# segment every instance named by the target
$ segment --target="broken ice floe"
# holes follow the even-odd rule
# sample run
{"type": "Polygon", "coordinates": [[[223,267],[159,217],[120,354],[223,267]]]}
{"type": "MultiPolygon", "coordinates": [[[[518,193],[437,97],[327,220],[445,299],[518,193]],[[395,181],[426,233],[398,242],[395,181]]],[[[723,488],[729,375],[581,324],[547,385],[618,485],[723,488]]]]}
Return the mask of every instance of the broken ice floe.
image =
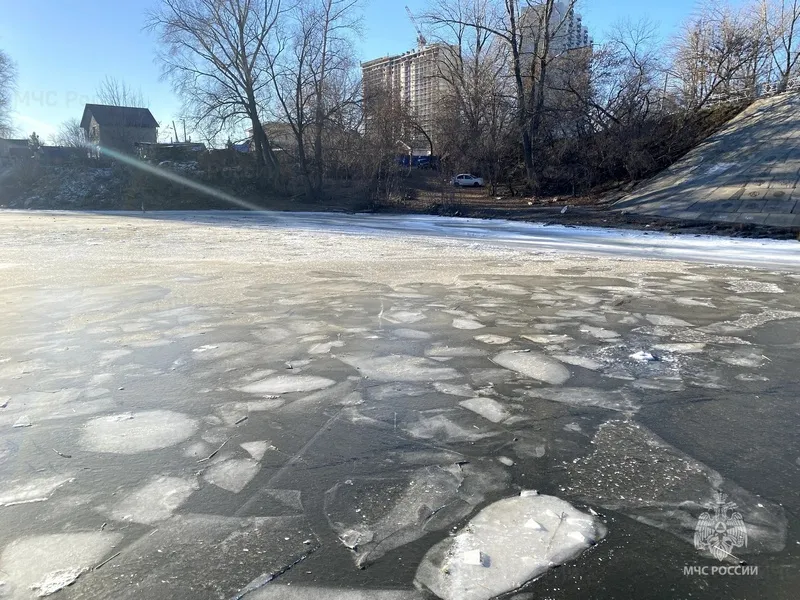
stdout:
{"type": "Polygon", "coordinates": [[[593,453],[569,463],[567,490],[590,502],[621,512],[639,521],[669,532],[691,543],[699,516],[714,499],[718,491],[723,491],[743,516],[748,536],[747,547],[737,549],[736,554],[777,552],[783,549],[787,531],[787,520],[782,507],[761,498],[724,479],[720,474],[671,446],[643,426],[630,421],[609,421],[600,427],[592,441],[593,453]]]}
{"type": "Polygon", "coordinates": [[[483,324],[473,319],[465,318],[454,318],[452,324],[452,326],[457,329],[466,330],[474,330],[484,328],[483,324]]]}
{"type": "Polygon", "coordinates": [[[131,454],[169,447],[184,441],[195,433],[198,426],[197,421],[183,414],[165,410],[156,410],[134,413],[124,413],[92,419],[84,426],[80,441],[81,445],[88,450],[121,454],[131,454]]]}
{"type": "Polygon", "coordinates": [[[452,368],[442,367],[435,362],[425,358],[406,355],[394,355],[377,357],[358,355],[338,356],[338,359],[359,370],[362,376],[381,381],[439,381],[457,378],[461,375],[452,368]]]}
{"type": "Polygon", "coordinates": [[[573,559],[606,534],[604,526],[591,515],[579,511],[565,501],[552,496],[540,495],[527,495],[501,500],[485,508],[453,537],[447,538],[429,550],[418,569],[415,582],[444,600],[486,600],[518,589],[551,568],[573,559]]]}
{"type": "Polygon", "coordinates": [[[620,333],[599,327],[588,326],[586,325],[581,325],[580,330],[581,332],[586,333],[598,339],[603,340],[610,340],[615,339],[620,337],[620,333]]]}
{"type": "Polygon", "coordinates": [[[512,341],[512,338],[498,335],[487,334],[485,335],[479,335],[474,337],[475,340],[486,344],[493,345],[503,345],[508,343],[512,341]]]}
{"type": "Polygon", "coordinates": [[[510,414],[503,405],[493,399],[482,397],[477,397],[459,402],[460,405],[469,410],[476,413],[494,423],[499,423],[508,418],[510,414]]]}
{"type": "Polygon", "coordinates": [[[456,384],[445,382],[436,382],[432,385],[436,390],[444,394],[465,397],[471,397],[475,395],[474,391],[468,384],[456,384]]]}
{"type": "Polygon", "coordinates": [[[692,327],[692,324],[684,320],[667,315],[660,315],[650,314],[645,316],[645,319],[655,326],[677,327],[692,327]]]}
{"type": "Polygon", "coordinates": [[[554,385],[560,385],[566,382],[570,377],[570,371],[560,363],[542,354],[533,352],[527,353],[504,352],[494,357],[493,361],[504,368],[512,370],[530,378],[554,385]]]}
{"type": "Polygon", "coordinates": [[[635,412],[641,407],[623,391],[608,391],[591,388],[543,388],[526,391],[526,395],[575,406],[592,406],[622,412],[635,412]]]}
{"type": "Polygon", "coordinates": [[[469,464],[425,467],[412,472],[408,479],[357,479],[335,485],[325,495],[325,510],[329,523],[344,545],[353,550],[355,563],[360,567],[375,561],[388,552],[420,538],[428,532],[445,529],[471,513],[475,506],[483,502],[486,494],[505,488],[508,478],[501,466],[485,461],[475,461],[469,464]]]}
{"type": "Polygon", "coordinates": [[[111,511],[111,516],[120,521],[130,521],[145,524],[152,524],[169,518],[188,498],[198,487],[194,480],[174,477],[157,477],[146,485],[127,496],[113,507],[111,511]]]}
{"type": "Polygon", "coordinates": [[[270,446],[269,442],[265,441],[255,441],[242,443],[240,445],[244,450],[248,452],[255,461],[260,461],[270,446]]]}
{"type": "Polygon", "coordinates": [[[74,477],[70,475],[57,475],[54,476],[22,480],[14,480],[6,483],[0,493],[0,506],[11,506],[24,503],[47,501],[54,491],[66,484],[74,481],[74,477]]]}
{"type": "Polygon", "coordinates": [[[252,394],[278,394],[313,391],[320,390],[335,384],[335,381],[323,377],[304,375],[281,375],[272,377],[243,386],[237,389],[252,394]]]}
{"type": "Polygon", "coordinates": [[[22,599],[47,596],[73,583],[80,575],[98,564],[122,538],[121,534],[101,532],[77,532],[27,537],[18,539],[7,545],[0,556],[0,570],[3,574],[6,584],[0,592],[1,596],[22,599]]]}
{"type": "Polygon", "coordinates": [[[554,354],[553,357],[561,362],[575,366],[577,366],[594,371],[598,371],[602,369],[604,365],[602,363],[587,357],[573,355],[559,354],[554,354]]]}
{"type": "Polygon", "coordinates": [[[229,459],[212,465],[206,469],[203,475],[204,479],[210,483],[233,493],[238,493],[243,490],[257,473],[259,469],[259,464],[255,460],[249,459],[229,459]]]}
{"type": "Polygon", "coordinates": [[[431,417],[423,417],[415,423],[405,428],[405,431],[414,437],[421,439],[435,439],[453,443],[464,442],[474,442],[486,438],[498,435],[497,431],[484,431],[477,428],[462,426],[442,414],[431,417]]]}

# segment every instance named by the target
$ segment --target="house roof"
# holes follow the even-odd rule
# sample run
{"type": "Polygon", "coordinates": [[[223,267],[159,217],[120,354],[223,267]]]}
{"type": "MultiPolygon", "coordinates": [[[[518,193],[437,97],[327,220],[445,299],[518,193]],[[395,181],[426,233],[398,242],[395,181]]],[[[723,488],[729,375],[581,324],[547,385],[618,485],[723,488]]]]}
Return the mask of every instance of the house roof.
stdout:
{"type": "Polygon", "coordinates": [[[92,116],[100,126],[157,128],[158,124],[149,109],[143,108],[114,106],[94,104],[86,104],[80,126],[84,129],[88,129],[92,116]]]}

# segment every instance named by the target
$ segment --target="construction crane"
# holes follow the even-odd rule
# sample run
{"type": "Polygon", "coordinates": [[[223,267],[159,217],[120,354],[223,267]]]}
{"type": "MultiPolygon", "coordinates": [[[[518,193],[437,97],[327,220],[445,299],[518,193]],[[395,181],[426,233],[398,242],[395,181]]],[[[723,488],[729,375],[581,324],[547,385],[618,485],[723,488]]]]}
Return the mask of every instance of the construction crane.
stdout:
{"type": "Polygon", "coordinates": [[[427,45],[427,41],[422,32],[417,22],[417,21],[409,7],[406,4],[405,8],[410,19],[415,28],[418,35],[417,40],[418,47],[421,48],[427,45]]]}

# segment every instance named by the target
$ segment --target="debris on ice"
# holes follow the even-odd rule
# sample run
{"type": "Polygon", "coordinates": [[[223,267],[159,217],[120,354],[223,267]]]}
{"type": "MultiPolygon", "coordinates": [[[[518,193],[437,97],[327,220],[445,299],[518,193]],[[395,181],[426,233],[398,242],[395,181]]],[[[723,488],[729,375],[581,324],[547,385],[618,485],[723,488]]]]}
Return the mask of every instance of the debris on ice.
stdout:
{"type": "Polygon", "coordinates": [[[443,600],[487,600],[518,589],[551,568],[573,559],[606,534],[605,527],[590,515],[581,512],[565,501],[552,496],[540,495],[536,496],[519,496],[499,501],[485,508],[454,536],[441,541],[428,552],[417,570],[415,582],[443,600]],[[475,552],[479,552],[488,559],[475,563],[475,552]],[[539,527],[525,527],[532,522],[539,527]]]}

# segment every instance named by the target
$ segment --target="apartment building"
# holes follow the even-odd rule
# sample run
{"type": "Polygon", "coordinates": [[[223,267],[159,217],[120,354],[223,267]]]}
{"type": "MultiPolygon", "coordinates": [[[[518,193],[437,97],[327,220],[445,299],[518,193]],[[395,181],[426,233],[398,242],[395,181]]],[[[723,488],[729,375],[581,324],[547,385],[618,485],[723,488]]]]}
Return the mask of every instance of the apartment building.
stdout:
{"type": "MultiPolygon", "coordinates": [[[[582,23],[582,17],[574,8],[574,2],[565,2],[560,0],[554,3],[549,22],[549,28],[551,37],[550,48],[551,53],[555,55],[562,54],[567,51],[583,48],[590,48],[593,42],[587,27],[582,23]]],[[[542,4],[526,8],[522,13],[521,22],[523,26],[523,41],[522,48],[523,52],[533,52],[533,48],[543,23],[542,12],[546,6],[542,4]]]]}
{"type": "MultiPolygon", "coordinates": [[[[397,102],[406,107],[417,125],[430,136],[434,137],[436,106],[442,97],[445,83],[438,75],[442,70],[449,47],[441,44],[421,45],[415,50],[399,55],[375,59],[362,64],[362,75],[365,99],[367,103],[379,93],[385,93],[393,102],[397,102]]],[[[405,139],[400,141],[412,147],[415,153],[429,153],[429,145],[423,134],[413,128],[404,132],[405,139]]]]}

